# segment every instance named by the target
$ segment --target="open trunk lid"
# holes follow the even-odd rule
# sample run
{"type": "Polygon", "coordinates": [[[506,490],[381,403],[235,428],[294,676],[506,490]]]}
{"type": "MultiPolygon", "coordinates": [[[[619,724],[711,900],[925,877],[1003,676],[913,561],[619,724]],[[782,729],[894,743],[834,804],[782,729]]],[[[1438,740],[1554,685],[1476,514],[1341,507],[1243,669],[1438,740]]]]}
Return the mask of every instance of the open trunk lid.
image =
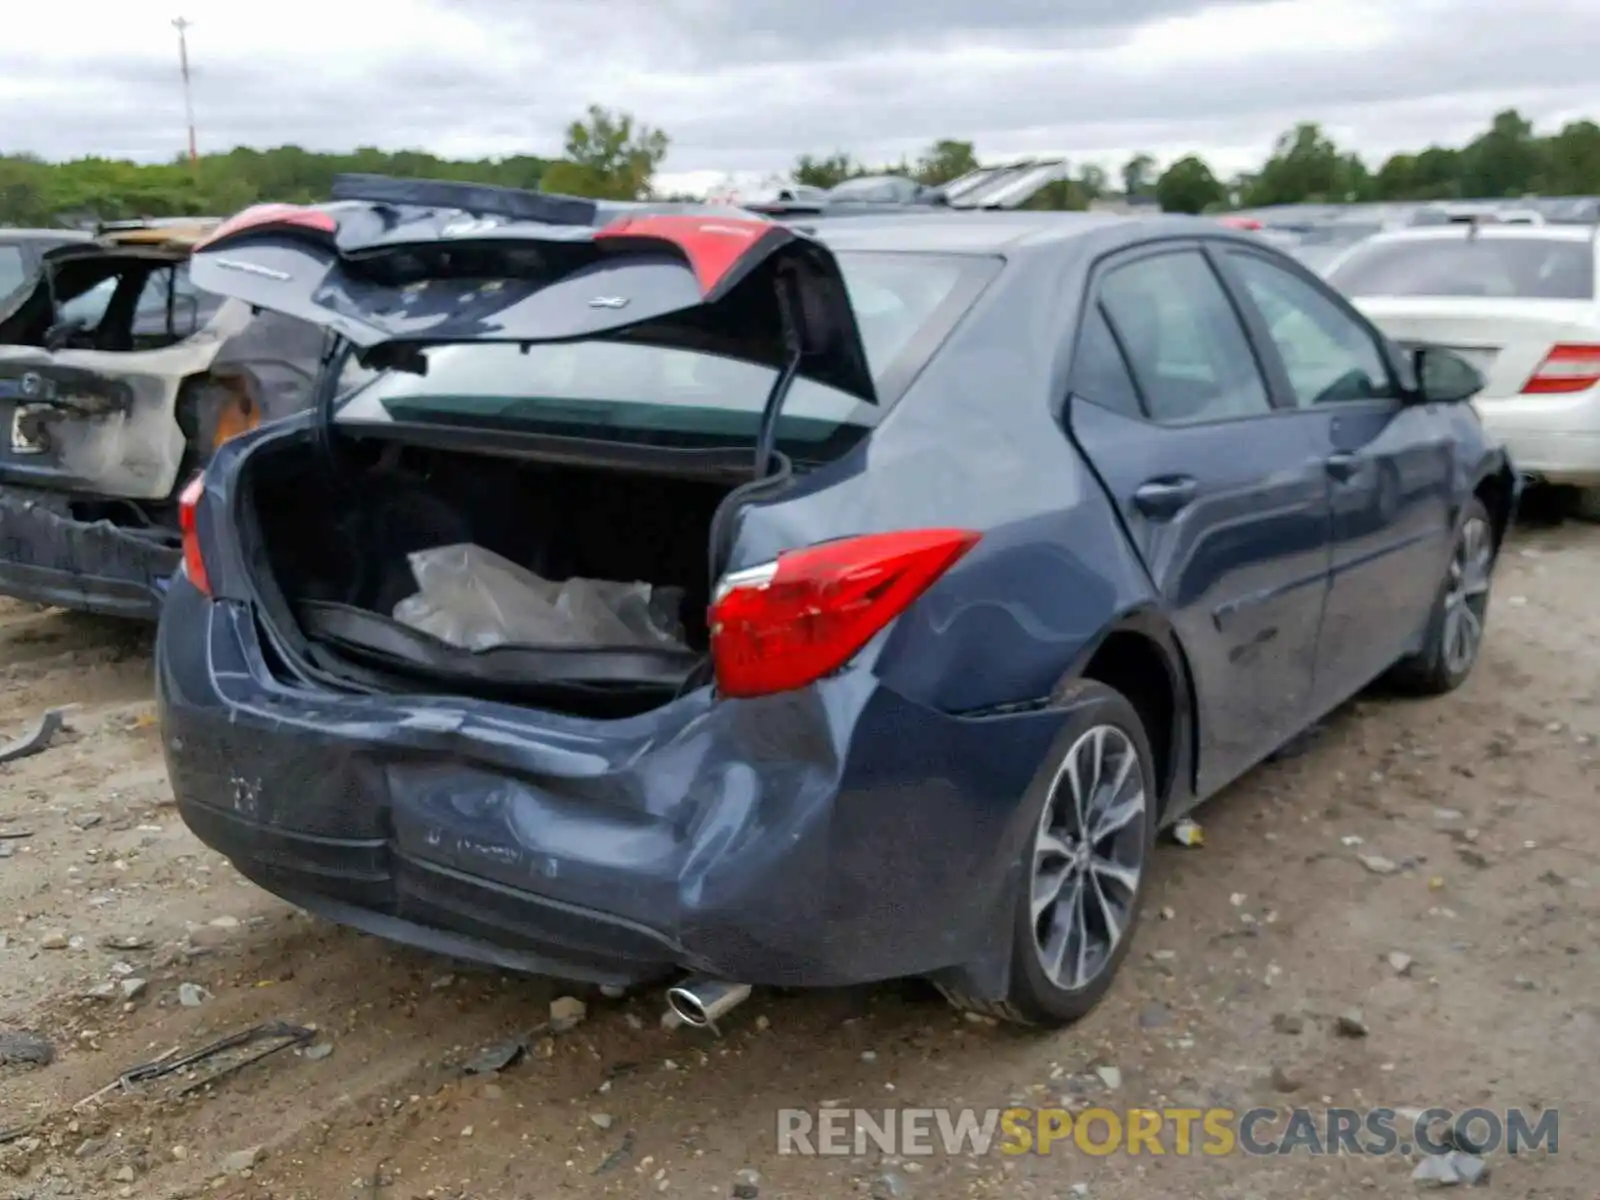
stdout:
{"type": "MultiPolygon", "coordinates": [[[[468,344],[629,343],[737,359],[774,372],[756,437],[754,478],[767,474],[778,416],[791,383],[800,376],[868,405],[880,402],[845,279],[831,250],[791,228],[739,211],[606,209],[593,202],[506,189],[365,177],[341,180],[332,203],[319,206],[263,206],[223,224],[190,260],[197,287],[319,325],[346,340],[369,369],[427,374],[430,349],[468,344]]],[[[511,689],[537,705],[562,695],[624,703],[627,695],[670,699],[706,659],[686,644],[601,645],[590,639],[549,639],[473,649],[407,628],[398,608],[299,603],[256,575],[251,588],[267,628],[328,683],[367,689],[398,673],[487,695],[511,689]],[[311,644],[295,646],[297,627],[311,644]]],[[[716,513],[709,522],[707,560],[713,578],[728,531],[716,513]]],[[[332,403],[332,373],[324,380],[323,411],[332,403]]],[[[733,495],[754,494],[754,483],[733,489],[733,495]]]]}
{"type": "Polygon", "coordinates": [[[261,205],[227,221],[195,252],[190,271],[197,287],[324,326],[355,345],[368,366],[414,368],[420,347],[475,342],[527,343],[617,339],[723,355],[814,380],[872,404],[878,401],[864,346],[839,265],[827,246],[784,225],[739,211],[607,209],[592,201],[502,188],[348,175],[335,183],[335,202],[321,206],[261,205]]]}

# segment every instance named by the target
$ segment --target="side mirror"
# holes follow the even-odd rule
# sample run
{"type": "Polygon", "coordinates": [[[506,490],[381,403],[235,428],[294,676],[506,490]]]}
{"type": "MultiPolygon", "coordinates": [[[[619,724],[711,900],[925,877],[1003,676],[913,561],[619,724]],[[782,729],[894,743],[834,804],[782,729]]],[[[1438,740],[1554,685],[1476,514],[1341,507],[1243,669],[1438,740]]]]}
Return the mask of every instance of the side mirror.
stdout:
{"type": "Polygon", "coordinates": [[[1412,364],[1416,385],[1416,397],[1419,403],[1458,403],[1467,401],[1483,390],[1487,381],[1477,368],[1456,352],[1438,346],[1421,346],[1412,350],[1412,364]]]}

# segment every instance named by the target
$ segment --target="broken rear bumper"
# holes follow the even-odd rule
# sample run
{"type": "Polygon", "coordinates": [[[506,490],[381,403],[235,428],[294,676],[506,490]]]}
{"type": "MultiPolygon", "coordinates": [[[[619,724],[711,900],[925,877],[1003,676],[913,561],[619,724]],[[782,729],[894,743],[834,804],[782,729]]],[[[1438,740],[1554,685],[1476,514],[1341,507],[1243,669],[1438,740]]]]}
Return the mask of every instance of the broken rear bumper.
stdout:
{"type": "Polygon", "coordinates": [[[0,593],[27,601],[104,615],[155,620],[159,616],[166,588],[181,559],[181,549],[155,536],[132,531],[105,520],[84,521],[73,518],[65,495],[42,490],[0,486],[0,593]]]}
{"type": "Polygon", "coordinates": [[[1066,716],[1050,711],[971,721],[921,709],[854,669],[811,689],[750,701],[713,702],[704,691],[626,721],[592,721],[449,697],[350,696],[292,688],[269,675],[248,606],[204,599],[181,577],[170,595],[157,643],[157,684],[170,780],[183,818],[196,835],[263,887],[308,910],[391,939],[531,973],[609,984],[642,984],[686,969],[758,985],[833,986],[930,973],[1010,952],[1013,882],[1028,823],[1020,801],[1066,716]]]}

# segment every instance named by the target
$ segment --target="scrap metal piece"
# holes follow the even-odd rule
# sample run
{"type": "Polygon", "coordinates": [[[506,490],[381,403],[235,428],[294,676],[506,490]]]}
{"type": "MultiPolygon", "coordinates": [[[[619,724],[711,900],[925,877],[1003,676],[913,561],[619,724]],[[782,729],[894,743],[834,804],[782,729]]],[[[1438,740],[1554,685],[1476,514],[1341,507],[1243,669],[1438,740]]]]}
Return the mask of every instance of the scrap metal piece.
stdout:
{"type": "Polygon", "coordinates": [[[237,1072],[244,1067],[285,1049],[309,1045],[315,1037],[315,1031],[306,1027],[275,1021],[262,1024],[218,1040],[190,1054],[180,1057],[163,1056],[156,1060],[130,1068],[119,1076],[115,1083],[125,1091],[135,1090],[142,1085],[177,1073],[207,1061],[230,1050],[273,1040],[278,1042],[255,1054],[241,1059],[208,1076],[192,1082],[177,1090],[175,1096],[182,1096],[237,1072]]]}
{"type": "Polygon", "coordinates": [[[38,719],[30,730],[0,749],[0,764],[7,763],[30,756],[46,749],[57,733],[64,727],[66,714],[75,709],[76,704],[46,710],[38,719]]]}

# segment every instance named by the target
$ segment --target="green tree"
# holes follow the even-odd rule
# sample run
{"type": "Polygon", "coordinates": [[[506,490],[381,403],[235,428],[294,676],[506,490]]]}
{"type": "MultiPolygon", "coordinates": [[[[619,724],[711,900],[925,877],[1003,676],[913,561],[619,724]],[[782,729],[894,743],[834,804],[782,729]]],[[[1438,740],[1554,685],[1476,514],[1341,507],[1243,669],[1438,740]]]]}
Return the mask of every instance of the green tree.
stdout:
{"type": "Polygon", "coordinates": [[[1407,153],[1397,153],[1386,159],[1373,178],[1373,187],[1377,199],[1394,200],[1409,197],[1416,185],[1417,169],[1417,156],[1407,153]]]}
{"type": "Polygon", "coordinates": [[[816,157],[806,154],[799,157],[791,174],[796,183],[821,188],[830,188],[847,179],[863,176],[869,172],[850,155],[841,150],[825,157],[816,157]]]}
{"type": "Polygon", "coordinates": [[[1489,130],[1469,144],[1461,151],[1459,169],[1463,191],[1467,196],[1508,197],[1542,189],[1542,175],[1547,162],[1545,148],[1534,135],[1532,126],[1515,109],[1502,111],[1494,116],[1489,130]]]}
{"type": "Polygon", "coordinates": [[[585,118],[573,122],[567,129],[564,158],[546,168],[541,185],[548,191],[607,199],[638,200],[649,196],[654,173],[666,155],[670,141],[665,133],[637,122],[632,116],[591,104],[585,118]]]}
{"type": "MultiPolygon", "coordinates": [[[[241,147],[203,157],[193,167],[183,158],[148,165],[98,157],[56,163],[21,154],[0,155],[0,224],[34,226],[142,216],[225,215],[258,201],[308,202],[326,199],[335,175],[359,172],[553,190],[602,197],[634,198],[648,195],[667,148],[666,136],[629,116],[594,106],[569,129],[565,157],[556,161],[529,154],[471,160],[445,159],[421,150],[386,151],[367,146],[329,154],[291,145],[266,148],[241,147]]],[[[1341,151],[1313,122],[1299,125],[1279,138],[1261,167],[1235,175],[1221,187],[1223,204],[1240,205],[1352,199],[1427,200],[1525,194],[1600,195],[1600,125],[1593,119],[1576,120],[1542,137],[1519,113],[1507,109],[1465,147],[1432,146],[1393,155],[1372,173],[1357,155],[1341,151]]],[[[978,158],[973,147],[956,139],[940,139],[914,164],[868,165],[842,149],[826,157],[802,156],[793,173],[799,181],[826,187],[859,175],[890,172],[934,178],[958,175],[978,158]]],[[[1107,172],[1086,163],[1073,178],[1042,189],[1029,208],[1081,208],[1108,192],[1107,172]]],[[[1137,155],[1121,169],[1121,183],[1135,195],[1172,190],[1191,168],[1157,174],[1149,155],[1137,155]]]]}
{"type": "Polygon", "coordinates": [[[1245,202],[1251,206],[1306,202],[1338,203],[1360,198],[1359,191],[1366,181],[1366,170],[1355,155],[1344,155],[1316,122],[1304,122],[1279,137],[1272,154],[1257,174],[1245,202]]]}
{"type": "Polygon", "coordinates": [[[1547,141],[1547,186],[1553,193],[1571,195],[1600,193],[1600,126],[1591,120],[1578,120],[1568,124],[1556,135],[1547,141]]]}
{"type": "Polygon", "coordinates": [[[1156,162],[1150,155],[1140,152],[1128,160],[1121,169],[1121,177],[1125,195],[1132,197],[1150,194],[1153,185],[1156,162]]]}
{"type": "Polygon", "coordinates": [[[1462,196],[1461,151],[1452,148],[1429,147],[1417,156],[1415,171],[1415,189],[1407,199],[1444,199],[1462,196]]]}
{"type": "Polygon", "coordinates": [[[1189,155],[1177,160],[1160,175],[1155,185],[1155,194],[1163,210],[1171,212],[1198,214],[1213,206],[1225,204],[1227,194],[1206,163],[1197,156],[1189,155]]]}
{"type": "Polygon", "coordinates": [[[1089,163],[1079,168],[1076,183],[1079,194],[1088,202],[1102,199],[1108,191],[1109,181],[1106,170],[1097,164],[1089,163]]]}
{"type": "Polygon", "coordinates": [[[925,185],[934,186],[949,182],[979,169],[979,163],[972,142],[949,139],[940,139],[932,144],[919,161],[913,177],[925,185]]]}

